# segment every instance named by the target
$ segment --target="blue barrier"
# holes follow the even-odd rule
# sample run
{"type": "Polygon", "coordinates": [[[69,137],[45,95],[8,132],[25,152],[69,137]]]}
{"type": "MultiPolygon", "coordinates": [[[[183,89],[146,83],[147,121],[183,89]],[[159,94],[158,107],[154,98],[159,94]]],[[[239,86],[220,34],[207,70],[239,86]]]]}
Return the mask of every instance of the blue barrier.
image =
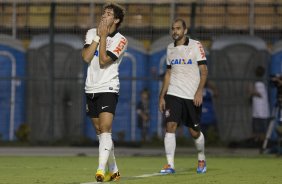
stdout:
{"type": "Polygon", "coordinates": [[[25,51],[20,41],[16,40],[9,36],[5,35],[0,35],[0,77],[4,79],[0,79],[0,132],[2,140],[7,140],[11,141],[15,139],[15,131],[18,129],[19,125],[25,122],[25,111],[24,113],[25,105],[25,82],[23,77],[25,77],[26,55],[25,51]]]}

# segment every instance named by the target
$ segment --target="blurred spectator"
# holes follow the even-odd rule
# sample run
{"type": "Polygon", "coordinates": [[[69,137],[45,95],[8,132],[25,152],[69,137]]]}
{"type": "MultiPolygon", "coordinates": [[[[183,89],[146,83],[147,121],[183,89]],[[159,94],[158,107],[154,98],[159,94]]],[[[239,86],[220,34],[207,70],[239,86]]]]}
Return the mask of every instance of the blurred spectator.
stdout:
{"type": "MultiPolygon", "coordinates": [[[[277,75],[273,76],[272,75],[271,80],[272,84],[274,84],[277,90],[277,94],[276,98],[275,107],[277,108],[277,112],[278,124],[276,128],[277,133],[281,140],[282,137],[282,75],[280,74],[277,75]]],[[[279,143],[281,142],[277,142],[279,143]]]]}
{"type": "Polygon", "coordinates": [[[141,137],[143,142],[147,141],[148,137],[148,133],[150,124],[150,121],[149,102],[150,95],[148,90],[147,89],[143,89],[141,92],[141,99],[138,103],[137,106],[138,124],[138,128],[140,129],[141,133],[141,137]]]}
{"type": "Polygon", "coordinates": [[[210,132],[218,134],[217,133],[217,124],[216,113],[214,107],[214,98],[217,98],[218,94],[217,88],[216,87],[211,81],[207,81],[203,90],[203,102],[202,106],[201,125],[202,131],[205,136],[209,137],[208,133],[210,132]]]}
{"type": "Polygon", "coordinates": [[[271,76],[271,81],[275,86],[277,88],[277,92],[276,101],[277,105],[281,105],[282,103],[282,76],[281,74],[277,74],[279,75],[271,76]]]}
{"type": "Polygon", "coordinates": [[[268,94],[266,85],[262,80],[265,73],[265,68],[261,66],[258,66],[255,70],[256,81],[250,86],[250,93],[252,104],[252,124],[253,138],[255,142],[261,143],[265,138],[268,122],[270,115],[269,107],[268,94]]]}

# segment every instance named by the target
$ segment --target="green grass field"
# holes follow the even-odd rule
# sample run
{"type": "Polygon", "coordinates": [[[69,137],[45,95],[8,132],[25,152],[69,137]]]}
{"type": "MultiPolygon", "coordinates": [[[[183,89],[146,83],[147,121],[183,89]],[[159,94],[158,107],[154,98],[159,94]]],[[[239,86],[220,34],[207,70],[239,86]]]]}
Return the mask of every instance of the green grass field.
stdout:
{"type": "MultiPolygon", "coordinates": [[[[182,157],[176,157],[175,163],[176,165],[176,174],[172,175],[157,176],[145,177],[141,178],[135,177],[147,174],[152,174],[159,171],[165,161],[165,157],[118,157],[118,164],[122,177],[118,184],[190,184],[242,184],[282,184],[282,159],[274,156],[266,155],[253,158],[249,157],[208,157],[208,173],[199,175],[195,173],[196,165],[196,157],[192,156],[182,157]]],[[[95,183],[94,176],[97,165],[97,157],[30,157],[20,157],[18,156],[12,157],[0,156],[0,184],[75,184],[91,182],[95,183]]]]}

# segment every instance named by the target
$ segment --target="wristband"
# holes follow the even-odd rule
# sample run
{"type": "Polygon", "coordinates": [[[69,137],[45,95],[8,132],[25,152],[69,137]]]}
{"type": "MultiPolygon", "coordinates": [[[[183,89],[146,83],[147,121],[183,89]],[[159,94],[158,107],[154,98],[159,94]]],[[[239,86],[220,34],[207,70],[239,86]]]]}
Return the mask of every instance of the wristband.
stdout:
{"type": "Polygon", "coordinates": [[[95,36],[94,40],[93,38],[94,42],[95,42],[99,43],[100,37],[99,36],[95,36]]]}

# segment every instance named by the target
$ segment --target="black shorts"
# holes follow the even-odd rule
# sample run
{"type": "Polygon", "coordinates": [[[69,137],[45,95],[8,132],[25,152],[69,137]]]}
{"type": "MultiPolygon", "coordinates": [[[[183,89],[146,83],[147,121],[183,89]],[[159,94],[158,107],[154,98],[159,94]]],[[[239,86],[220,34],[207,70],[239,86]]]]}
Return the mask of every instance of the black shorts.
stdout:
{"type": "Polygon", "coordinates": [[[194,105],[193,100],[187,99],[185,99],[178,97],[170,95],[165,95],[166,108],[164,113],[165,123],[171,122],[175,122],[179,125],[182,124],[195,130],[196,131],[200,131],[200,126],[201,112],[202,106],[198,106],[200,107],[194,105]]]}
{"type": "Polygon", "coordinates": [[[268,120],[266,117],[265,119],[261,118],[252,118],[252,125],[253,133],[258,134],[265,134],[267,130],[268,124],[268,120]]]}
{"type": "Polygon", "coordinates": [[[114,116],[118,100],[118,96],[120,96],[116,93],[104,92],[106,93],[86,93],[86,114],[91,118],[98,118],[99,114],[103,112],[108,112],[113,114],[114,116]]]}

